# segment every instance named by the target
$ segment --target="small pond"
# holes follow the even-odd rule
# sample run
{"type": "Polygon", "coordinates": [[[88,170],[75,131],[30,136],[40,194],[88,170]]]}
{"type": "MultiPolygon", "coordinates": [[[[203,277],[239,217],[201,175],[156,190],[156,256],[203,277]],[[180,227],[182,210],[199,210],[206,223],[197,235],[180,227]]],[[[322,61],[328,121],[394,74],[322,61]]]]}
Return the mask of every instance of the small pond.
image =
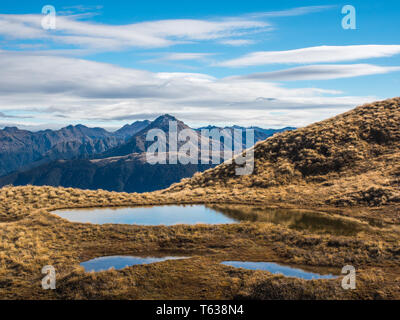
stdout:
{"type": "Polygon", "coordinates": [[[268,271],[274,274],[281,274],[288,277],[294,277],[303,279],[307,280],[316,279],[330,279],[337,277],[331,274],[327,275],[323,275],[316,273],[309,272],[299,269],[281,265],[276,263],[268,262],[260,262],[238,261],[223,261],[222,264],[238,268],[242,268],[252,270],[261,270],[268,271]]]}
{"type": "Polygon", "coordinates": [[[327,233],[337,235],[344,235],[346,236],[355,235],[359,232],[366,229],[367,226],[355,220],[319,211],[300,209],[290,209],[274,208],[259,206],[229,205],[213,205],[212,208],[235,218],[236,219],[257,222],[266,222],[284,226],[288,228],[300,231],[305,230],[314,233],[327,233]]]}
{"type": "Polygon", "coordinates": [[[354,235],[367,227],[359,222],[346,218],[316,211],[295,209],[286,209],[270,208],[261,206],[229,205],[164,205],[162,206],[154,206],[115,208],[94,208],[59,210],[53,212],[53,213],[72,222],[100,224],[130,224],[147,226],[154,225],[164,225],[168,226],[180,224],[192,225],[197,224],[226,224],[239,223],[240,221],[261,222],[266,222],[280,225],[300,231],[304,230],[315,233],[328,233],[338,235],[354,235]]]}
{"type": "Polygon", "coordinates": [[[215,210],[202,205],[167,205],[165,206],[158,206],[123,208],[108,208],[61,210],[52,212],[55,214],[72,222],[90,223],[97,224],[105,224],[107,223],[118,224],[153,225],[163,225],[190,224],[232,224],[240,221],[215,210]]]}
{"type": "Polygon", "coordinates": [[[172,257],[172,256],[157,258],[159,257],[147,257],[125,256],[107,256],[103,257],[96,258],[82,263],[79,265],[83,266],[86,272],[95,271],[95,272],[109,270],[111,267],[117,270],[122,269],[129,266],[135,265],[139,265],[155,263],[168,260],[173,260],[184,259],[187,257],[172,257]]]}

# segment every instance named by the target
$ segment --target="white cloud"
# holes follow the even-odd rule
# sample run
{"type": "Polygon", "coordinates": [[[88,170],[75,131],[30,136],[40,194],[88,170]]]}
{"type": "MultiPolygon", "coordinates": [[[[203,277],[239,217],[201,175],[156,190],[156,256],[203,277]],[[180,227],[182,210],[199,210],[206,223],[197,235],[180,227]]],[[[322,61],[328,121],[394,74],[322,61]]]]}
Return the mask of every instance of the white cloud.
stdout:
{"type": "Polygon", "coordinates": [[[214,81],[218,80],[214,77],[205,74],[193,73],[187,73],[178,72],[174,73],[157,73],[157,78],[166,80],[175,79],[185,79],[194,82],[207,82],[214,81]]]}
{"type": "Polygon", "coordinates": [[[218,63],[219,66],[232,67],[239,67],[274,64],[297,64],[316,63],[350,61],[374,58],[389,57],[400,53],[400,45],[353,45],[349,46],[323,46],[304,48],[285,51],[263,51],[251,53],[239,58],[225,61],[218,63]]]}
{"type": "MultiPolygon", "coordinates": [[[[340,91],[315,88],[286,88],[274,83],[251,79],[238,81],[233,79],[217,79],[206,74],[186,73],[158,73],[118,67],[113,65],[72,58],[65,58],[56,56],[20,55],[11,54],[3,51],[0,55],[0,109],[4,114],[10,113],[35,117],[26,120],[31,124],[36,120],[41,123],[74,123],[78,122],[108,124],[115,119],[123,123],[123,119],[131,119],[138,115],[161,113],[170,113],[184,119],[193,119],[204,124],[209,123],[210,117],[214,122],[235,123],[246,125],[255,124],[276,125],[276,121],[267,113],[271,111],[280,111],[291,115],[279,125],[294,125],[293,121],[305,123],[323,119],[324,111],[345,110],[376,99],[376,97],[360,97],[346,96],[340,91]]],[[[19,119],[19,123],[24,124],[23,119],[19,119]]]]}
{"type": "Polygon", "coordinates": [[[176,61],[198,60],[203,60],[215,54],[207,53],[169,53],[167,54],[166,54],[162,57],[156,60],[176,61]]]}
{"type": "Polygon", "coordinates": [[[41,25],[42,15],[27,14],[23,15],[14,15],[0,14],[0,34],[10,39],[24,40],[31,39],[52,41],[59,43],[78,46],[82,48],[101,50],[120,50],[124,48],[155,48],[166,47],[183,42],[202,41],[207,41],[240,36],[257,32],[267,31],[271,27],[268,23],[259,19],[238,17],[209,20],[182,19],[150,21],[125,25],[110,25],[78,20],[76,16],[57,16],[56,25],[56,30],[48,31],[42,29],[41,25]]]}
{"type": "Polygon", "coordinates": [[[205,57],[210,55],[211,54],[201,53],[171,53],[164,57],[164,59],[169,60],[196,60],[201,59],[205,57]]]}
{"type": "MultiPolygon", "coordinates": [[[[217,54],[211,53],[204,53],[182,52],[174,52],[170,53],[158,53],[154,55],[157,57],[140,61],[143,63],[163,63],[163,64],[167,63],[176,65],[177,62],[200,62],[208,65],[215,61],[211,58],[217,54]]],[[[185,68],[194,69],[196,68],[192,65],[186,64],[182,64],[185,68]]]]}
{"type": "Polygon", "coordinates": [[[293,8],[286,10],[277,11],[265,12],[253,14],[250,16],[256,17],[254,16],[261,17],[281,17],[296,16],[305,15],[307,14],[319,12],[335,8],[337,7],[333,5],[322,5],[320,6],[310,6],[293,8]]]}
{"type": "Polygon", "coordinates": [[[224,40],[220,41],[221,44],[233,46],[242,46],[254,44],[255,42],[254,40],[240,39],[233,39],[229,40],[224,40]]]}
{"type": "MultiPolygon", "coordinates": [[[[229,46],[244,46],[254,43],[255,34],[272,31],[272,25],[264,19],[287,16],[297,16],[327,10],[334,6],[319,6],[295,8],[281,11],[256,13],[226,18],[200,19],[176,19],[140,22],[124,25],[110,25],[81,20],[95,14],[101,7],[89,7],[77,6],[64,9],[63,15],[57,14],[57,30],[47,31],[41,28],[42,15],[10,15],[0,14],[0,33],[7,46],[25,50],[10,52],[0,50],[0,122],[33,127],[59,126],[79,122],[104,126],[118,126],[117,122],[132,121],[135,117],[152,119],[155,114],[170,113],[191,123],[201,125],[210,123],[273,126],[304,125],[378,98],[369,96],[365,97],[351,96],[336,90],[313,88],[288,88],[270,81],[293,80],[330,79],[398,71],[398,67],[383,67],[365,64],[343,65],[314,65],[271,72],[219,79],[207,74],[174,72],[158,73],[119,67],[114,65],[61,56],[84,55],[95,52],[123,50],[133,48],[163,48],[179,44],[193,44],[210,41],[229,46]]],[[[276,52],[257,52],[219,64],[230,67],[276,63],[309,63],[343,61],[389,56],[400,53],[400,46],[371,46],[318,47],[276,52]]],[[[155,53],[155,57],[170,63],[180,61],[201,61],[210,63],[212,53],[186,52],[155,53]]]]}
{"type": "Polygon", "coordinates": [[[36,14],[0,14],[0,34],[9,39],[20,40],[35,40],[44,41],[48,44],[49,40],[58,43],[77,46],[81,49],[102,50],[112,51],[127,48],[155,48],[166,47],[184,42],[213,41],[222,40],[221,43],[234,46],[250,44],[251,40],[237,38],[243,36],[272,30],[270,23],[266,22],[266,18],[303,15],[330,9],[333,6],[313,6],[294,8],[282,11],[253,13],[230,17],[218,17],[211,19],[176,19],[140,22],[124,25],[117,25],[103,24],[80,20],[82,18],[87,18],[97,14],[103,6],[88,6],[79,5],[62,7],[57,13],[56,30],[47,31],[42,29],[41,25],[42,15],[36,14]]]}
{"type": "Polygon", "coordinates": [[[346,78],[386,73],[400,71],[400,67],[396,66],[385,67],[368,64],[350,64],[346,65],[313,65],[269,72],[249,74],[249,75],[233,77],[230,79],[243,80],[277,81],[287,81],[310,80],[325,80],[342,78],[346,78]]]}

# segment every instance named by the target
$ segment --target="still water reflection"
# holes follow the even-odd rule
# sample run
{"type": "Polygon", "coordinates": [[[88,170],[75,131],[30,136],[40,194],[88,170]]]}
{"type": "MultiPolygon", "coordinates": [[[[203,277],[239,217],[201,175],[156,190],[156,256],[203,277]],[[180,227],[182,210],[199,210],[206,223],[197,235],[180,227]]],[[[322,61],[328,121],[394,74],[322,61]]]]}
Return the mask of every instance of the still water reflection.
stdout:
{"type": "Polygon", "coordinates": [[[96,258],[79,264],[84,267],[85,271],[89,272],[92,271],[97,271],[95,272],[107,270],[113,268],[117,270],[122,269],[126,267],[134,265],[138,265],[149,264],[163,261],[170,260],[184,259],[186,257],[164,257],[160,258],[152,257],[147,257],[125,256],[107,256],[103,257],[96,258]]]}
{"type": "Polygon", "coordinates": [[[315,279],[331,279],[337,277],[331,274],[327,275],[323,275],[316,273],[309,272],[299,269],[270,262],[260,262],[238,261],[223,261],[222,264],[239,268],[243,268],[251,270],[261,270],[268,271],[274,274],[281,274],[285,276],[299,278],[308,280],[315,279]]]}
{"type": "Polygon", "coordinates": [[[357,221],[316,211],[295,209],[280,209],[257,206],[233,205],[167,205],[163,206],[156,206],[121,208],[100,208],[78,209],[62,210],[54,211],[53,213],[72,222],[90,223],[97,224],[131,224],[148,226],[151,225],[168,225],[185,224],[189,225],[198,224],[228,224],[237,223],[241,221],[262,222],[267,222],[282,225],[295,230],[304,230],[315,233],[329,233],[337,235],[354,235],[363,230],[366,226],[357,221]]]}

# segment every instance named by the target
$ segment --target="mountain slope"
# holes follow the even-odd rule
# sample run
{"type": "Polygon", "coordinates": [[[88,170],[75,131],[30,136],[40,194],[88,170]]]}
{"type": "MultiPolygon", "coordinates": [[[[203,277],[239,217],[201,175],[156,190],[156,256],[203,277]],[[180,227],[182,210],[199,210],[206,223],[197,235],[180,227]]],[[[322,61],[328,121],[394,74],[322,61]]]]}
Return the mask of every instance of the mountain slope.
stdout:
{"type": "Polygon", "coordinates": [[[246,190],[265,192],[265,196],[292,201],[295,197],[307,194],[308,199],[337,204],[348,204],[361,203],[371,205],[400,201],[399,187],[400,167],[400,97],[361,106],[333,118],[292,131],[280,133],[254,146],[255,166],[253,174],[246,176],[235,176],[235,164],[223,164],[173,186],[165,192],[174,192],[199,188],[224,189],[246,190]]]}
{"type": "Polygon", "coordinates": [[[121,137],[125,139],[129,139],[130,138],[148,126],[151,122],[152,121],[146,120],[142,121],[137,121],[131,124],[126,125],[114,132],[114,136],[121,137]]]}
{"type": "MultiPolygon", "coordinates": [[[[210,142],[207,138],[201,136],[199,132],[192,129],[171,115],[162,115],[149,124],[147,121],[138,122],[125,126],[113,134],[101,129],[92,129],[81,126],[65,128],[78,135],[74,131],[82,132],[82,139],[118,135],[122,140],[124,135],[139,131],[122,144],[120,139],[114,148],[104,147],[105,152],[97,153],[95,149],[89,148],[78,141],[66,142],[67,148],[61,143],[52,148],[40,160],[35,162],[36,166],[0,177],[0,186],[9,185],[44,185],[70,187],[85,189],[103,189],[113,191],[137,192],[152,191],[165,188],[170,185],[194,174],[215,166],[214,164],[179,164],[152,165],[147,162],[145,153],[154,141],[146,141],[147,133],[153,129],[165,131],[166,147],[169,152],[169,125],[172,120],[176,123],[176,134],[186,129],[191,138],[190,144],[197,149],[198,145],[194,145],[191,141],[210,142]],[[81,159],[71,159],[71,154],[76,155],[81,159]],[[50,161],[54,159],[64,159],[61,160],[50,161]]],[[[187,142],[181,141],[177,144],[179,148],[187,142]]],[[[171,153],[166,152],[167,160],[171,153]]],[[[188,157],[180,153],[180,157],[188,157]]],[[[101,147],[101,140],[97,143],[101,147]]],[[[209,163],[210,158],[206,157],[209,163]]]]}
{"type": "Polygon", "coordinates": [[[184,165],[180,164],[170,165],[166,165],[158,164],[152,165],[147,162],[144,154],[133,154],[125,157],[118,157],[95,160],[82,159],[74,160],[60,160],[51,162],[23,172],[16,172],[4,177],[0,177],[0,186],[10,185],[19,186],[25,185],[50,186],[59,186],[93,190],[100,189],[111,191],[138,192],[145,192],[157,190],[165,188],[185,177],[191,177],[195,173],[210,168],[212,165],[202,165],[192,164],[184,165]]]}
{"type": "Polygon", "coordinates": [[[36,162],[38,164],[50,161],[56,159],[71,159],[76,157],[80,157],[84,158],[94,154],[103,152],[123,142],[123,139],[117,137],[103,129],[99,128],[89,128],[81,125],[69,126],[55,131],[51,130],[47,130],[36,132],[32,132],[12,127],[8,127],[0,131],[0,175],[31,166],[36,162]]]}
{"type": "Polygon", "coordinates": [[[71,187],[83,189],[103,189],[111,191],[139,192],[152,191],[165,188],[176,182],[197,172],[203,171],[215,165],[209,164],[160,164],[152,165],[147,162],[145,151],[155,141],[146,141],[146,137],[149,130],[156,129],[166,132],[167,147],[169,135],[169,121],[176,121],[178,134],[181,130],[188,129],[191,135],[200,138],[199,134],[177,119],[169,115],[159,117],[133,136],[126,142],[104,153],[97,154],[94,159],[58,160],[27,170],[13,173],[0,178],[0,186],[11,184],[16,186],[29,184],[43,186],[41,185],[71,187]]]}
{"type": "MultiPolygon", "coordinates": [[[[155,142],[153,141],[146,141],[147,134],[151,130],[161,130],[165,133],[166,143],[167,150],[169,150],[169,133],[170,129],[169,125],[171,121],[176,123],[176,132],[178,133],[185,129],[190,131],[192,136],[196,136],[198,139],[202,139],[199,133],[192,129],[181,121],[170,115],[166,114],[159,117],[152,122],[142,130],[137,133],[132,137],[124,144],[116,147],[101,154],[96,157],[101,158],[121,156],[125,156],[134,153],[142,153],[149,149],[147,148],[155,142]]],[[[183,142],[178,142],[178,148],[185,143],[183,142]]]]}
{"type": "Polygon", "coordinates": [[[202,129],[211,130],[217,129],[224,137],[229,139],[233,136],[235,139],[234,133],[234,129],[238,129],[242,131],[242,136],[235,140],[236,142],[241,143],[243,148],[246,148],[246,129],[252,129],[254,132],[254,142],[256,143],[260,141],[264,140],[272,136],[277,133],[297,129],[293,127],[287,127],[280,129],[265,129],[258,127],[243,127],[235,125],[234,126],[226,127],[209,126],[197,128],[196,131],[201,132],[202,129]]]}

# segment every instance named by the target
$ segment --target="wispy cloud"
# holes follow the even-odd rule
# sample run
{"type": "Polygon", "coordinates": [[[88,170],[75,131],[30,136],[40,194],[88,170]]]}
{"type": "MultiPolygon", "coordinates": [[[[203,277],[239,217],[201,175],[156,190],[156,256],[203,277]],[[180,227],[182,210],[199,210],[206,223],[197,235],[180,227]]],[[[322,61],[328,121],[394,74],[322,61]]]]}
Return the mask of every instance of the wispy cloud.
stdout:
{"type": "Polygon", "coordinates": [[[103,9],[103,5],[75,5],[73,6],[63,6],[60,11],[59,9],[57,12],[58,15],[68,16],[76,18],[88,18],[101,14],[101,10],[103,9]]]}
{"type": "Polygon", "coordinates": [[[321,5],[319,6],[310,6],[298,7],[285,10],[267,12],[255,13],[250,16],[257,17],[280,17],[297,16],[309,14],[328,10],[338,7],[335,5],[321,5]]]}
{"type": "Polygon", "coordinates": [[[389,57],[400,53],[400,45],[351,45],[349,46],[321,46],[282,51],[264,51],[254,52],[238,58],[225,61],[218,63],[219,66],[230,67],[241,67],[262,65],[275,64],[295,64],[318,63],[352,61],[365,59],[385,57],[389,57]]]}
{"type": "Polygon", "coordinates": [[[17,119],[23,119],[30,118],[30,116],[24,116],[24,117],[13,115],[6,114],[2,112],[0,112],[0,118],[4,118],[17,119]]]}
{"type": "Polygon", "coordinates": [[[47,31],[42,29],[41,25],[42,15],[32,14],[15,15],[11,14],[0,14],[0,34],[10,40],[34,40],[46,42],[47,46],[50,42],[74,47],[73,49],[101,51],[116,51],[131,48],[160,48],[172,46],[176,44],[206,41],[214,41],[231,46],[240,46],[252,44],[253,40],[245,39],[246,36],[263,32],[269,32],[273,30],[272,26],[266,19],[275,17],[304,15],[329,9],[333,6],[314,6],[294,8],[288,10],[247,14],[229,17],[217,17],[210,19],[177,19],[148,21],[122,25],[111,25],[92,22],[86,19],[98,14],[103,6],[87,6],[79,5],[62,7],[57,13],[57,21],[56,30],[47,31]]]}
{"type": "Polygon", "coordinates": [[[62,9],[63,10],[67,10],[67,13],[74,12],[86,12],[96,10],[100,10],[104,7],[101,5],[91,5],[93,6],[87,5],[75,5],[73,6],[63,6],[61,11],[60,9],[59,13],[63,13],[62,9]]]}
{"type": "Polygon", "coordinates": [[[197,60],[202,59],[211,55],[213,54],[205,53],[172,53],[165,56],[164,59],[169,60],[175,61],[184,60],[197,60]]]}
{"type": "Polygon", "coordinates": [[[386,73],[400,71],[400,66],[390,66],[390,67],[367,64],[349,64],[347,65],[313,65],[269,72],[257,73],[241,76],[233,77],[230,79],[243,80],[277,81],[287,81],[310,80],[325,80],[343,78],[347,78],[386,73]]]}
{"type": "Polygon", "coordinates": [[[8,118],[11,116],[8,116],[2,112],[0,112],[0,118],[8,118]]]}
{"type": "Polygon", "coordinates": [[[42,15],[10,15],[0,14],[0,34],[10,39],[21,40],[49,40],[59,43],[77,46],[81,48],[104,50],[120,50],[126,48],[157,48],[166,47],[176,44],[197,41],[211,41],[250,34],[269,30],[270,25],[265,20],[246,18],[241,17],[223,18],[212,20],[181,19],[150,21],[125,25],[109,25],[79,20],[72,16],[57,16],[57,30],[47,31],[41,28],[42,15]]]}
{"type": "MultiPolygon", "coordinates": [[[[277,84],[257,79],[248,79],[240,81],[233,79],[217,79],[206,74],[186,73],[158,73],[119,67],[113,65],[79,59],[51,56],[14,55],[3,51],[0,55],[0,108],[5,114],[12,112],[36,115],[42,121],[52,122],[95,121],[101,119],[132,119],[136,114],[153,113],[158,110],[171,113],[181,117],[192,116],[199,121],[207,122],[211,114],[224,123],[236,122],[244,124],[258,123],[257,116],[261,117],[271,110],[289,112],[296,121],[309,122],[322,119],[311,112],[307,112],[307,118],[300,118],[306,110],[342,110],[377,98],[345,96],[341,91],[315,88],[286,88],[277,84]],[[243,109],[249,116],[244,116],[243,109]]],[[[268,124],[269,119],[264,119],[264,124],[268,124]]],[[[286,122],[281,125],[289,125],[294,123],[286,122]]]]}
{"type": "Polygon", "coordinates": [[[225,45],[234,46],[244,46],[254,44],[255,42],[254,40],[242,39],[232,39],[228,40],[221,40],[220,43],[225,45]]]}
{"type": "Polygon", "coordinates": [[[216,55],[212,53],[191,53],[181,52],[177,52],[175,53],[171,53],[161,54],[161,56],[157,58],[149,60],[147,61],[153,61],[151,62],[158,61],[204,61],[208,60],[211,56],[216,55]]]}

